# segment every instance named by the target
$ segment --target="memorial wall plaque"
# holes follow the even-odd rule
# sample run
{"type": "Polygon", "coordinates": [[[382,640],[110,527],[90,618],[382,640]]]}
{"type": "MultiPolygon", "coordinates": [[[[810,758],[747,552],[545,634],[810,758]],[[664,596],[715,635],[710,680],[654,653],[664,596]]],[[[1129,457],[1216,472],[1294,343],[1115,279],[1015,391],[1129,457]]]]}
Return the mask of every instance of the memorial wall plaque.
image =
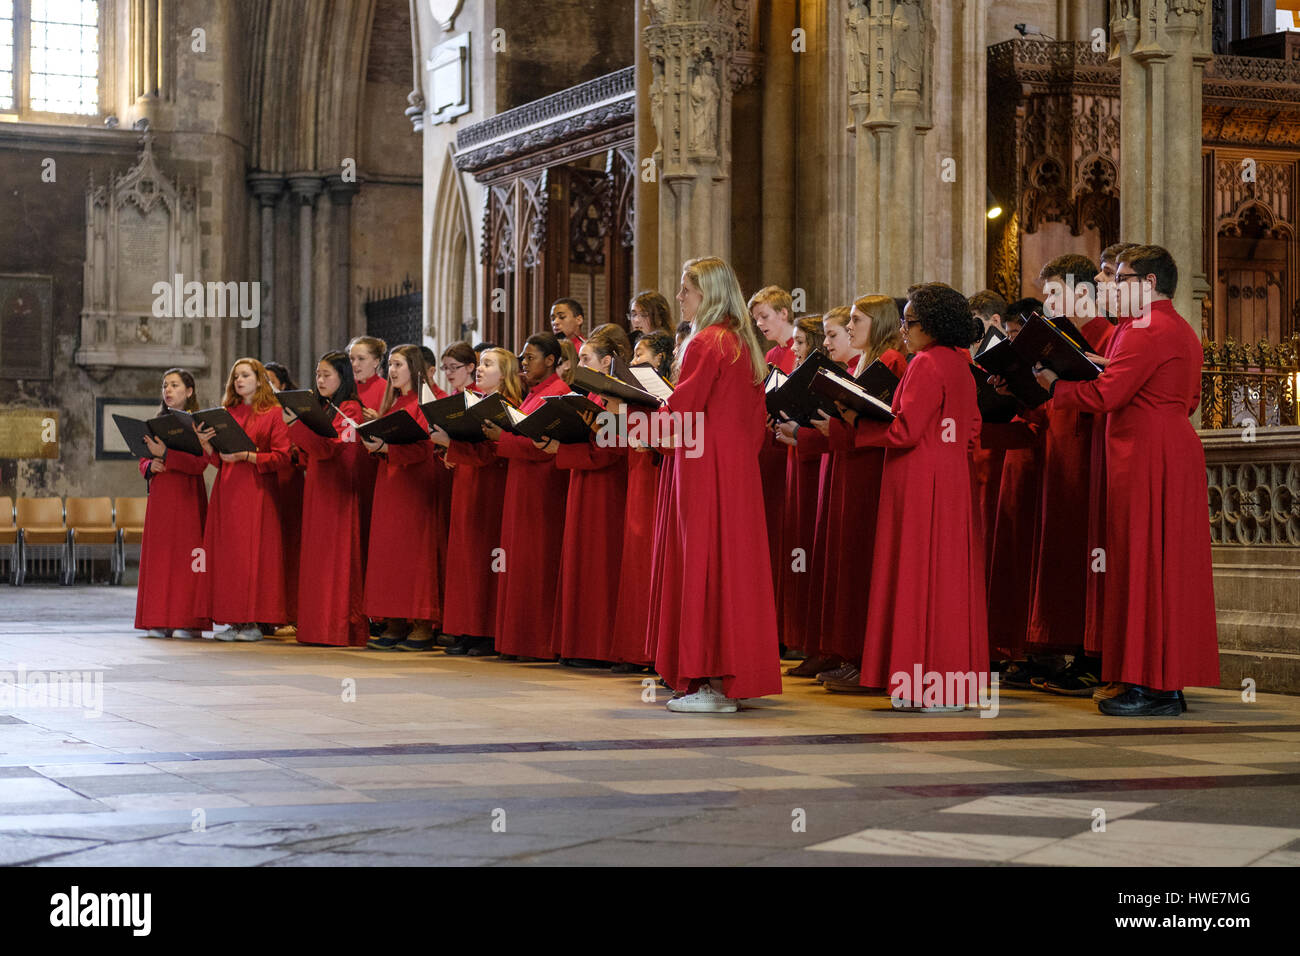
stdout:
{"type": "Polygon", "coordinates": [[[127,206],[121,210],[118,222],[117,247],[117,306],[120,313],[152,314],[152,306],[157,297],[153,291],[154,283],[161,281],[170,281],[168,250],[170,215],[163,205],[155,205],[146,213],[133,206],[127,206]]]}
{"type": "Polygon", "coordinates": [[[0,379],[48,379],[52,377],[53,318],[52,297],[52,276],[0,274],[0,379]]]}
{"type": "Polygon", "coordinates": [[[19,406],[0,406],[0,460],[25,459],[55,459],[59,457],[58,444],[59,412],[54,409],[19,406]]]}

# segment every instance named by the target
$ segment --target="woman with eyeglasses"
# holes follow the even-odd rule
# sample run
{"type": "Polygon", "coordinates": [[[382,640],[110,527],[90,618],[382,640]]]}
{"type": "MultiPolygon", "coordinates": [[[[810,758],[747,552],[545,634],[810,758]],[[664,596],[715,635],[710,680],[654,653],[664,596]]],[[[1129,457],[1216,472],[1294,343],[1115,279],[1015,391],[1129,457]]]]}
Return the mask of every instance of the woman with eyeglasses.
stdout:
{"type": "MultiPolygon", "coordinates": [[[[485,435],[495,443],[496,454],[509,461],[502,513],[501,560],[499,564],[496,627],[496,647],[504,660],[552,661],[551,639],[564,526],[568,473],[556,468],[554,456],[536,447],[532,441],[489,422],[482,427],[485,435]]],[[[555,372],[561,353],[560,343],[554,334],[541,332],[527,338],[520,365],[528,392],[519,409],[525,416],[541,407],[546,396],[568,394],[569,388],[555,372]]]]}
{"type": "Polygon", "coordinates": [[[872,566],[860,685],[892,690],[895,706],[906,710],[955,711],[973,703],[953,681],[944,679],[936,694],[933,682],[912,688],[913,674],[987,674],[989,655],[981,542],[973,514],[969,454],[981,425],[968,348],[973,319],[965,296],[942,283],[928,283],[912,288],[902,317],[903,341],[914,354],[893,397],[894,420],[888,424],[858,418],[851,410],[841,410],[848,425],[855,426],[855,446],[885,449],[872,566]]]}
{"type": "Polygon", "coordinates": [[[708,257],[685,262],[677,297],[684,320],[692,322],[693,333],[684,346],[678,385],[665,404],[665,413],[681,422],[681,431],[672,448],[674,471],[666,517],[671,526],[657,539],[655,559],[663,589],[658,597],[656,669],[678,695],[666,704],[675,713],[733,713],[743,700],[782,692],[776,620],[758,459],[766,416],[763,386],[767,365],[733,269],[720,258],[708,257]],[[685,431],[688,417],[695,434],[693,442],[685,431]]]}
{"type": "MultiPolygon", "coordinates": [[[[445,462],[452,470],[451,516],[447,544],[448,556],[444,581],[443,632],[451,640],[444,643],[448,655],[488,656],[495,653],[496,618],[498,595],[498,574],[504,570],[506,558],[501,549],[501,526],[509,460],[497,455],[493,443],[453,441],[444,429],[435,425],[430,439],[445,450],[445,462]]],[[[517,357],[506,349],[491,347],[479,354],[475,374],[475,390],[484,396],[496,393],[515,407],[522,402],[523,388],[517,357]]]]}
{"type": "Polygon", "coordinates": [[[316,399],[331,418],[337,437],[322,437],[290,413],[289,435],[294,443],[306,452],[306,476],[302,501],[301,566],[296,637],[300,644],[364,647],[369,637],[368,620],[363,610],[364,575],[361,558],[359,482],[359,463],[367,454],[354,429],[362,420],[362,411],[347,354],[332,350],[321,357],[314,373],[316,399]]]}

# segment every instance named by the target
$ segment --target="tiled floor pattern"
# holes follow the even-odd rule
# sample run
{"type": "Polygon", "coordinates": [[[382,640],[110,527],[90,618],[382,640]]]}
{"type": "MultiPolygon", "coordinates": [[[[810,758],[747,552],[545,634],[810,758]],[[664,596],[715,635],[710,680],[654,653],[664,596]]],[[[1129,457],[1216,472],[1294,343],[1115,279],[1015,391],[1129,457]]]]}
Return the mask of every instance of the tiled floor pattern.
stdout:
{"type": "Polygon", "coordinates": [[[1193,690],[1191,712],[1181,718],[1121,721],[1104,719],[1089,702],[1004,690],[997,719],[893,713],[886,698],[829,695],[804,680],[786,679],[786,693],[728,716],[671,715],[639,678],[489,660],[311,648],[272,640],[253,645],[147,640],[130,630],[134,594],[129,588],[0,588],[0,671],[88,671],[102,673],[102,715],[89,717],[84,707],[0,707],[0,863],[55,865],[253,865],[730,863],[768,865],[1297,865],[1300,853],[1300,699],[1262,693],[1253,704],[1227,690],[1193,690]]]}

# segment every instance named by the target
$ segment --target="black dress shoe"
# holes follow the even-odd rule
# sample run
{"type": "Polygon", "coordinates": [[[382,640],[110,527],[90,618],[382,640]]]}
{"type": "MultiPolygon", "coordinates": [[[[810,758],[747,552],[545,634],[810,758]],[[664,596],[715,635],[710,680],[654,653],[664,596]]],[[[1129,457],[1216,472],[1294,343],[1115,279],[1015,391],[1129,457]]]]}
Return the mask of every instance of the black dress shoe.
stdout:
{"type": "Polygon", "coordinates": [[[460,656],[468,654],[471,643],[471,639],[464,636],[454,637],[451,643],[445,645],[445,654],[452,656],[460,656]]]}
{"type": "Polygon", "coordinates": [[[497,653],[494,646],[494,639],[489,637],[467,638],[467,655],[471,657],[484,657],[495,656],[497,653]]]}
{"type": "Polygon", "coordinates": [[[1113,698],[1099,701],[1098,706],[1100,712],[1110,716],[1180,716],[1186,707],[1181,691],[1162,691],[1139,685],[1133,685],[1125,692],[1113,698]]]}

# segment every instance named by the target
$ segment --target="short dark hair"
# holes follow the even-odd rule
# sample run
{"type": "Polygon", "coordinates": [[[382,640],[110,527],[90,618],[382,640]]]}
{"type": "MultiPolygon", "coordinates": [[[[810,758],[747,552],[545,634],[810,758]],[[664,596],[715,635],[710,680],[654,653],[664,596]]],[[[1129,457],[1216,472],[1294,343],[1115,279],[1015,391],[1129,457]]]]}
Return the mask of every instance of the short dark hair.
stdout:
{"type": "Polygon", "coordinates": [[[281,384],[284,390],[296,390],[297,386],[287,368],[283,364],[273,361],[264,363],[263,367],[269,372],[275,375],[281,384]]]}
{"type": "Polygon", "coordinates": [[[1137,247],[1138,244],[1129,242],[1116,242],[1106,247],[1102,252],[1100,257],[1102,261],[1109,261],[1116,264],[1121,260],[1122,256],[1130,250],[1137,247]]]}
{"type": "Polygon", "coordinates": [[[968,301],[968,305],[974,314],[985,319],[1003,315],[1007,308],[1007,301],[996,291],[985,289],[970,297],[968,301]]]}
{"type": "Polygon", "coordinates": [[[1008,305],[1006,310],[1003,314],[1004,321],[1009,320],[1023,324],[1030,314],[1037,313],[1041,314],[1043,307],[1042,300],[1032,297],[1025,297],[1008,305]]]}
{"type": "Polygon", "coordinates": [[[1084,281],[1091,283],[1099,270],[1097,265],[1088,257],[1080,254],[1070,253],[1051,258],[1041,269],[1038,278],[1040,284],[1052,279],[1064,279],[1071,284],[1084,281]]]}
{"type": "Polygon", "coordinates": [[[1156,245],[1138,245],[1125,252],[1120,260],[1128,265],[1137,276],[1155,275],[1155,292],[1165,296],[1174,296],[1178,280],[1178,271],[1175,261],[1167,249],[1156,245]]]}
{"type": "Polygon", "coordinates": [[[552,302],[551,309],[558,305],[565,305],[576,317],[585,318],[584,310],[581,304],[576,299],[569,297],[562,297],[552,302]]]}
{"type": "Polygon", "coordinates": [[[528,337],[524,344],[525,349],[528,345],[534,345],[542,352],[543,356],[552,356],[557,365],[561,359],[562,353],[559,339],[551,332],[538,332],[528,337]]]}
{"type": "Polygon", "coordinates": [[[487,350],[500,347],[494,343],[485,341],[474,345],[473,350],[480,355],[487,350]]]}
{"type": "Polygon", "coordinates": [[[458,341],[450,344],[444,351],[442,355],[443,360],[449,357],[461,364],[476,365],[478,355],[468,343],[463,341],[458,341]]]}
{"type": "Polygon", "coordinates": [[[922,329],[940,345],[967,348],[971,339],[973,317],[966,299],[960,292],[943,283],[934,282],[920,285],[909,291],[908,300],[922,329]]]}
{"type": "Polygon", "coordinates": [[[643,336],[641,340],[657,358],[655,365],[656,371],[662,376],[666,378],[670,375],[675,343],[673,334],[665,330],[657,328],[643,336]]]}
{"type": "Polygon", "coordinates": [[[422,357],[426,365],[431,368],[437,365],[437,357],[431,348],[426,345],[419,346],[422,357]]]}

